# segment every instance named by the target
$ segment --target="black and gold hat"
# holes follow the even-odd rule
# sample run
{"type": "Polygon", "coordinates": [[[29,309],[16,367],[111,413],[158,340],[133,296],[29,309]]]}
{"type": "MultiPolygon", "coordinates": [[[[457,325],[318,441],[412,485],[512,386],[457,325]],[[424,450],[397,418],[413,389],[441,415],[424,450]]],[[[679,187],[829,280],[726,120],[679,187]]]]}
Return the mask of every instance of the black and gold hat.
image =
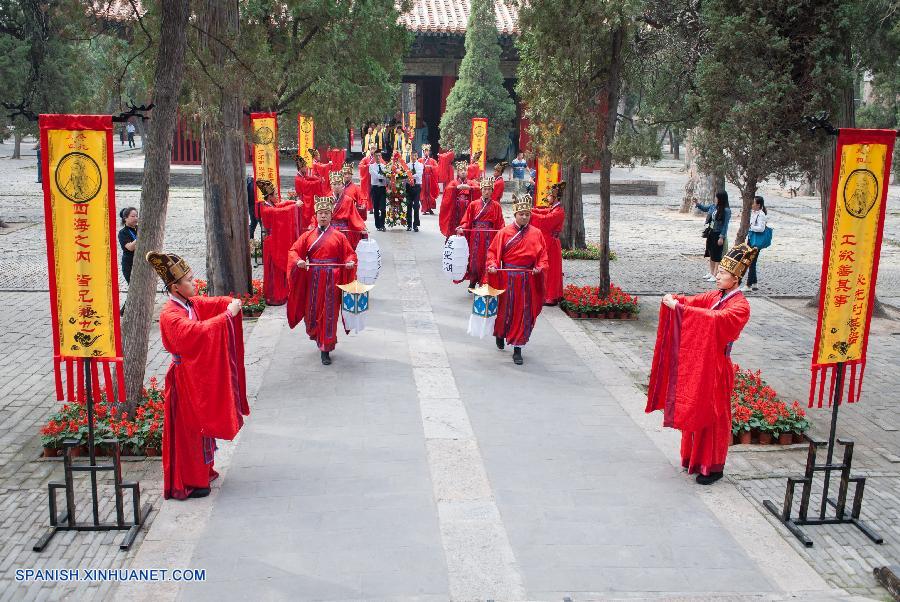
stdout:
{"type": "Polygon", "coordinates": [[[159,276],[167,288],[181,279],[191,271],[190,267],[183,258],[175,254],[170,253],[150,252],[146,256],[146,260],[148,261],[159,276]]]}
{"type": "Polygon", "coordinates": [[[563,180],[553,184],[550,187],[550,191],[558,200],[560,196],[561,197],[566,187],[566,181],[563,180]]]}
{"type": "Polygon", "coordinates": [[[758,249],[750,246],[744,243],[741,243],[731,248],[722,259],[720,265],[723,269],[734,275],[738,279],[742,278],[744,274],[750,266],[758,253],[758,249]]]}
{"type": "Polygon", "coordinates": [[[269,180],[261,179],[256,179],[256,185],[262,194],[264,198],[276,193],[275,187],[273,183],[269,180]]]}
{"type": "Polygon", "coordinates": [[[302,169],[307,167],[306,161],[304,157],[299,153],[297,153],[295,157],[295,162],[298,169],[302,169]]]}
{"type": "Polygon", "coordinates": [[[345,162],[342,167],[341,172],[344,176],[348,174],[352,175],[353,171],[353,164],[350,162],[345,162]]]}
{"type": "Polygon", "coordinates": [[[482,155],[482,151],[480,150],[473,154],[471,158],[471,162],[478,162],[480,159],[482,155]]]}
{"type": "Polygon", "coordinates": [[[499,171],[501,173],[509,166],[509,162],[505,161],[499,161],[494,167],[495,172],[499,171]]]}
{"type": "Polygon", "coordinates": [[[314,201],[314,208],[315,212],[326,211],[333,212],[334,202],[334,198],[331,196],[326,196],[322,197],[318,196],[315,196],[314,201]]]}
{"type": "Polygon", "coordinates": [[[344,182],[342,172],[334,171],[329,174],[329,181],[332,186],[338,184],[343,185],[344,182]]]}
{"type": "Polygon", "coordinates": [[[494,177],[483,177],[480,182],[480,190],[482,191],[489,190],[493,190],[495,179],[494,177]]]}
{"type": "Polygon", "coordinates": [[[525,212],[532,213],[533,198],[527,193],[520,196],[513,194],[513,201],[512,205],[513,213],[525,212]]]}
{"type": "Polygon", "coordinates": [[[454,165],[455,165],[455,170],[458,171],[465,171],[469,168],[469,164],[466,160],[462,160],[460,161],[456,161],[454,165]]]}

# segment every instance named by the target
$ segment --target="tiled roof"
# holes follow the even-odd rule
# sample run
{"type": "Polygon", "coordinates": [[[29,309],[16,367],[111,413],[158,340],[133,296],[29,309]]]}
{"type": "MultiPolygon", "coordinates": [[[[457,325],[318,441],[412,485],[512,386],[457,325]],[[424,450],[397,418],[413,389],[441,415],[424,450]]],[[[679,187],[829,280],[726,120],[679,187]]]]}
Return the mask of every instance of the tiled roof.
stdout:
{"type": "MultiPolygon", "coordinates": [[[[400,22],[409,30],[416,33],[440,35],[447,34],[464,35],[471,8],[471,0],[414,0],[411,10],[401,15],[400,22]]],[[[518,11],[502,0],[494,0],[494,4],[497,30],[500,35],[518,35],[518,11]]]]}

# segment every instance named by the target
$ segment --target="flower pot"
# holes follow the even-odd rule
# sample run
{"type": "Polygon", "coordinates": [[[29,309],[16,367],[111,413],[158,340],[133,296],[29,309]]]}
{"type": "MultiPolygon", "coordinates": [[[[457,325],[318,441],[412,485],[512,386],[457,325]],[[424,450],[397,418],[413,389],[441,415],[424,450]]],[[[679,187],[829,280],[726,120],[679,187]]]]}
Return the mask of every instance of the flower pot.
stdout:
{"type": "Polygon", "coordinates": [[[157,447],[153,447],[149,446],[145,448],[145,452],[146,456],[151,457],[161,456],[160,451],[157,447]]]}
{"type": "Polygon", "coordinates": [[[44,446],[43,449],[43,457],[48,458],[53,458],[58,457],[60,449],[53,447],[48,447],[44,446]]]}
{"type": "Polygon", "coordinates": [[[780,434],[778,438],[778,445],[789,445],[793,443],[793,433],[786,432],[780,434]]]}
{"type": "Polygon", "coordinates": [[[629,313],[627,312],[618,312],[617,316],[618,318],[619,319],[624,320],[628,319],[629,315],[629,313]]]}
{"type": "Polygon", "coordinates": [[[607,318],[607,314],[604,312],[598,312],[596,316],[599,319],[605,319],[607,318]]]}
{"type": "Polygon", "coordinates": [[[793,443],[797,444],[806,443],[807,439],[805,434],[803,433],[794,432],[793,435],[793,443]]]}
{"type": "Polygon", "coordinates": [[[82,444],[70,447],[70,457],[78,457],[84,455],[86,452],[85,446],[82,444]]]}
{"type": "Polygon", "coordinates": [[[751,431],[744,430],[740,432],[738,436],[738,442],[745,445],[750,444],[752,440],[752,435],[751,431]]]}
{"type": "Polygon", "coordinates": [[[767,432],[760,432],[759,437],[759,444],[763,445],[767,445],[772,444],[773,440],[772,434],[767,432]]]}

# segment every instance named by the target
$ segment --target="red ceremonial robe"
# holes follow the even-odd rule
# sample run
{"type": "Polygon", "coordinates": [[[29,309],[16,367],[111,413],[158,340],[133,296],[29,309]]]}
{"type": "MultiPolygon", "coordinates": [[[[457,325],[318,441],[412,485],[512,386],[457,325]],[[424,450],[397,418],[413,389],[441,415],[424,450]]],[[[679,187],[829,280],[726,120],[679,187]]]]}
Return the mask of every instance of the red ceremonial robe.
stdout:
{"type": "Polygon", "coordinates": [[[349,199],[352,199],[354,204],[361,219],[364,223],[366,220],[368,215],[365,201],[362,197],[362,187],[351,181],[350,183],[345,185],[345,193],[349,199]]]}
{"type": "MultiPolygon", "coordinates": [[[[490,200],[486,202],[480,199],[471,201],[459,226],[465,230],[464,234],[467,238],[469,249],[469,261],[467,271],[463,279],[481,282],[484,273],[485,261],[492,240],[497,232],[505,226],[501,205],[490,200]]],[[[477,186],[474,190],[478,190],[477,186]]]]}
{"type": "Polygon", "coordinates": [[[557,304],[563,296],[563,279],[561,245],[558,236],[563,226],[565,218],[565,213],[560,203],[556,203],[549,207],[534,207],[530,223],[544,234],[545,245],[548,253],[549,267],[544,277],[545,293],[544,303],[557,304]]]}
{"type": "Polygon", "coordinates": [[[457,228],[465,215],[468,206],[471,201],[474,191],[478,191],[478,184],[473,181],[464,181],[452,180],[444,189],[439,214],[439,223],[441,232],[448,238],[456,233],[457,228]],[[461,183],[469,186],[469,190],[459,190],[461,183]]]}
{"type": "Polygon", "coordinates": [[[439,193],[438,170],[438,164],[434,159],[429,157],[428,159],[422,158],[418,159],[417,162],[423,164],[423,170],[420,196],[421,210],[423,213],[433,211],[436,206],[436,200],[439,193]]]}
{"type": "Polygon", "coordinates": [[[327,163],[322,163],[314,159],[312,167],[313,174],[327,182],[329,179],[329,173],[334,170],[334,164],[330,161],[327,163]]]}
{"type": "Polygon", "coordinates": [[[326,152],[331,166],[330,171],[337,171],[341,169],[344,164],[346,155],[346,149],[332,148],[326,152]]]}
{"type": "Polygon", "coordinates": [[[369,166],[373,158],[366,156],[359,162],[360,190],[359,194],[361,203],[363,203],[366,210],[366,214],[373,209],[371,197],[371,177],[369,171],[369,166]]]}
{"type": "Polygon", "coordinates": [[[306,323],[306,332],[322,352],[334,350],[337,340],[337,323],[341,310],[341,292],[337,285],[351,283],[355,278],[356,268],[351,269],[328,266],[319,266],[315,264],[344,264],[350,261],[357,262],[357,256],[344,235],[330,226],[324,233],[317,228],[304,232],[291,248],[288,255],[290,292],[287,309],[288,324],[292,329],[303,319],[306,323]],[[310,263],[309,269],[300,269],[296,264],[302,258],[310,263]]]}
{"type": "Polygon", "coordinates": [[[454,152],[451,150],[443,153],[438,153],[437,157],[438,161],[438,182],[446,187],[449,182],[454,179],[454,170],[453,168],[454,152]]]}
{"type": "Polygon", "coordinates": [[[287,300],[288,295],[287,274],[285,270],[287,263],[287,254],[290,247],[300,234],[300,208],[292,201],[283,201],[273,205],[263,202],[257,204],[258,214],[267,234],[263,240],[264,294],[267,305],[283,305],[287,300]]]}
{"type": "Polygon", "coordinates": [[[690,473],[699,472],[704,475],[723,470],[731,437],[731,394],[734,383],[734,368],[730,359],[731,348],[749,319],[750,311],[749,303],[739,290],[722,299],[721,291],[715,290],[694,296],[675,296],[679,303],[674,310],[661,306],[648,394],[647,413],[659,409],[664,411],[664,426],[682,430],[681,463],[690,473]]]}
{"type": "Polygon", "coordinates": [[[469,180],[479,180],[482,172],[480,167],[478,163],[470,163],[467,169],[466,178],[469,180]]]}
{"type": "Polygon", "coordinates": [[[494,202],[500,203],[505,189],[505,183],[504,178],[500,177],[495,179],[492,193],[491,198],[494,202]]]}
{"type": "Polygon", "coordinates": [[[358,243],[361,238],[365,237],[366,226],[357,209],[357,196],[354,184],[352,188],[345,187],[341,197],[337,199],[333,207],[331,226],[341,232],[347,238],[351,248],[355,250],[358,243]]]}
{"type": "Polygon", "coordinates": [[[190,308],[171,298],[163,307],[159,319],[162,342],[166,350],[173,356],[165,378],[162,458],[164,477],[164,498],[186,499],[194,489],[208,488],[211,481],[218,476],[213,465],[216,438],[232,440],[243,425],[243,417],[249,414],[245,383],[242,314],[233,317],[227,312],[228,297],[198,297],[191,298],[190,308]]]}
{"type": "Polygon", "coordinates": [[[506,291],[499,296],[498,310],[494,330],[494,336],[504,338],[508,344],[520,347],[528,342],[537,318],[543,307],[543,272],[547,270],[548,260],[543,236],[539,230],[529,225],[521,229],[514,223],[503,228],[494,238],[489,248],[486,265],[500,268],[516,270],[485,275],[489,286],[506,291]],[[534,267],[541,268],[541,273],[533,274],[534,267]]]}
{"type": "Polygon", "coordinates": [[[326,181],[316,176],[301,175],[299,173],[295,178],[295,192],[297,196],[303,203],[300,215],[300,232],[304,231],[315,224],[314,214],[315,196],[327,196],[331,194],[331,188],[326,181]]]}

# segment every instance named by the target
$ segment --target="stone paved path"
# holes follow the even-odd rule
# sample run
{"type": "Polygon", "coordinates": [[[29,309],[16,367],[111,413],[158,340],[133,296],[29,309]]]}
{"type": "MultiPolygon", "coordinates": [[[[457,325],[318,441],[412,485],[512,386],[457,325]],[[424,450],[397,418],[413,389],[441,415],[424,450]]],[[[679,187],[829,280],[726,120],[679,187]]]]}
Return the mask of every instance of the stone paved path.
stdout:
{"type": "MultiPolygon", "coordinates": [[[[824,585],[763,520],[761,532],[736,536],[754,516],[727,519],[710,500],[734,491],[729,485],[702,490],[673,465],[671,437],[664,448],[634,418],[642,411],[640,394],[614,365],[555,308],[541,318],[520,368],[488,338],[480,342],[464,334],[470,300],[462,288],[445,282],[439,270],[440,237],[428,221],[419,236],[392,231],[377,237],[385,253],[385,266],[373,295],[368,329],[359,336],[342,337],[330,367],[321,366],[315,346],[298,331],[288,331],[278,310],[267,312],[274,351],[249,422],[238,441],[222,483],[199,512],[209,518],[198,538],[188,566],[207,569],[207,583],[182,587],[177,599],[518,599],[603,598],[626,595],[719,595],[781,597],[790,592],[812,600],[828,596],[824,585]],[[753,538],[769,539],[763,551],[752,545],[753,538]]],[[[140,593],[123,587],[125,599],[155,596],[150,587],[140,593]]]]}

